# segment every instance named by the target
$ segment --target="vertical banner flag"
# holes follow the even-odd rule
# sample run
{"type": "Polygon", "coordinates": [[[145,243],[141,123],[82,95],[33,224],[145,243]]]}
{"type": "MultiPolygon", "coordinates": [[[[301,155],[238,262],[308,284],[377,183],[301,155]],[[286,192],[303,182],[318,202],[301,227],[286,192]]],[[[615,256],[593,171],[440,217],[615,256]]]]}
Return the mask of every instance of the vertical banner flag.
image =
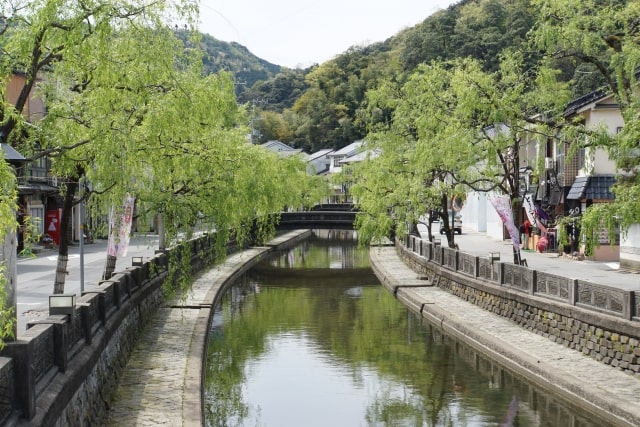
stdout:
{"type": "Polygon", "coordinates": [[[519,231],[514,222],[512,213],[510,199],[506,194],[492,197],[489,199],[502,221],[510,235],[514,249],[519,251],[520,242],[519,231]]]}
{"type": "Polygon", "coordinates": [[[533,193],[528,193],[524,195],[523,206],[526,212],[529,221],[533,227],[539,228],[539,224],[538,224],[536,212],[536,208],[533,201],[533,193]]]}
{"type": "Polygon", "coordinates": [[[542,231],[543,235],[547,233],[547,229],[545,224],[550,218],[548,214],[545,211],[538,207],[536,207],[535,210],[536,216],[538,219],[538,228],[542,231]]]}
{"type": "Polygon", "coordinates": [[[110,214],[109,233],[108,246],[107,250],[109,256],[119,257],[126,256],[130,238],[134,205],[135,200],[133,196],[127,195],[125,198],[122,210],[117,213],[113,207],[110,214]]]}

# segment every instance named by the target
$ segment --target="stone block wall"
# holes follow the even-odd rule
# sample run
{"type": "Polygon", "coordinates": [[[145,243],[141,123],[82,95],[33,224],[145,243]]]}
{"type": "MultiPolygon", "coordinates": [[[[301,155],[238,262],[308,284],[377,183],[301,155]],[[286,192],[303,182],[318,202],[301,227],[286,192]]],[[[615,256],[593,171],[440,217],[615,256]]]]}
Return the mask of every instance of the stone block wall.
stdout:
{"type": "Polygon", "coordinates": [[[405,263],[421,275],[430,279],[434,284],[450,293],[497,315],[507,318],[524,328],[546,337],[551,341],[581,352],[601,362],[640,377],[640,320],[638,312],[638,296],[635,292],[622,290],[536,271],[524,266],[494,262],[460,252],[455,259],[462,260],[453,268],[451,249],[434,246],[435,250],[444,256],[426,257],[419,254],[431,252],[423,247],[430,242],[415,243],[417,236],[407,236],[404,241],[396,241],[397,251],[405,263]],[[422,247],[419,252],[411,249],[422,247]],[[469,266],[478,265],[476,269],[469,266]]]}
{"type": "MultiPolygon", "coordinates": [[[[28,328],[18,341],[8,343],[0,354],[0,425],[66,426],[85,425],[100,425],[107,412],[107,406],[117,386],[119,377],[144,325],[165,300],[164,288],[174,286],[180,275],[179,271],[169,274],[169,257],[183,257],[185,253],[173,254],[170,250],[156,255],[118,273],[109,280],[101,282],[98,287],[87,292],[77,300],[75,316],[59,315],[30,323],[28,328]]],[[[193,273],[215,262],[214,235],[204,235],[190,242],[190,263],[193,273]]],[[[229,249],[238,246],[233,242],[229,249]]]]}

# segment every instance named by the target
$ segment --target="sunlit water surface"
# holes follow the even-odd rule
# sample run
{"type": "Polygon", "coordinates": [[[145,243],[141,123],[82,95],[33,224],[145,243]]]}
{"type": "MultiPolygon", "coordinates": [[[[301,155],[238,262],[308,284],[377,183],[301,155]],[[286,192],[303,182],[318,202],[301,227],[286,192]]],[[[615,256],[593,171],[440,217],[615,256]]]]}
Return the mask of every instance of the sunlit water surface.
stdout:
{"type": "Polygon", "coordinates": [[[209,338],[205,392],[205,417],[208,426],[322,427],[383,426],[556,426],[586,427],[607,425],[590,417],[586,419],[543,392],[525,383],[463,344],[441,334],[438,328],[422,321],[394,299],[393,295],[382,287],[370,269],[367,250],[358,248],[350,233],[326,232],[323,238],[315,237],[256,266],[226,292],[217,308],[209,338]]]}

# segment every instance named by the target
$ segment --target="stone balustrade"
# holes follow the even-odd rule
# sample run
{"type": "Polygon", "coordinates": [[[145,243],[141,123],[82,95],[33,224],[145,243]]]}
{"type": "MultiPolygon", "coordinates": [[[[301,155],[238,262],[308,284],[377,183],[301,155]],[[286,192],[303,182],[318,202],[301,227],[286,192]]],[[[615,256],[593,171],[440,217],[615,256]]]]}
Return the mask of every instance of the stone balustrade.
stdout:
{"type": "MultiPolygon", "coordinates": [[[[45,319],[28,323],[28,329],[15,341],[7,344],[0,354],[0,425],[73,425],[74,420],[100,420],[107,411],[106,405],[117,384],[118,378],[143,327],[164,301],[163,286],[176,285],[181,273],[178,269],[170,274],[169,270],[170,260],[179,260],[188,255],[192,273],[214,263],[215,256],[215,235],[204,235],[185,243],[189,251],[177,248],[161,252],[150,258],[133,262],[132,266],[91,288],[76,300],[75,315],[52,315],[45,319]],[[84,408],[90,413],[74,414],[74,408],[84,408]]],[[[228,251],[233,251],[237,245],[229,244],[228,251]]]]}

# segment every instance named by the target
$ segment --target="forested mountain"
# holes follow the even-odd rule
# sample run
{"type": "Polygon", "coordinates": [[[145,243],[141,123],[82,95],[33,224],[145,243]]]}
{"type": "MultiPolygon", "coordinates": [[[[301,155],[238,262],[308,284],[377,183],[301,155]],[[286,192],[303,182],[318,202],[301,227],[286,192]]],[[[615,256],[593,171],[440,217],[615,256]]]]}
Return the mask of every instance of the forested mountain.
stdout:
{"type": "MultiPolygon", "coordinates": [[[[252,102],[257,115],[254,120],[254,127],[258,132],[258,141],[277,139],[310,152],[323,148],[339,148],[365,136],[372,118],[364,115],[366,92],[390,81],[401,82],[420,64],[441,60],[469,57],[479,60],[486,71],[496,71],[502,50],[522,48],[527,33],[534,25],[535,15],[529,0],[466,0],[435,13],[416,26],[404,30],[389,39],[366,46],[355,46],[329,61],[304,70],[292,70],[273,66],[252,56],[244,47],[236,44],[227,45],[207,36],[203,38],[203,44],[212,59],[208,64],[216,65],[211,70],[228,69],[235,72],[238,80],[246,79],[248,85],[237,94],[240,102],[252,102]],[[249,68],[238,59],[247,59],[249,68]]],[[[599,86],[603,82],[591,79],[583,64],[577,72],[573,62],[561,65],[565,81],[576,77],[573,89],[578,96],[599,86]]],[[[535,51],[520,49],[529,55],[532,62],[536,60],[535,51]]]]}
{"type": "MultiPolygon", "coordinates": [[[[203,58],[204,73],[211,74],[223,71],[230,71],[235,77],[237,91],[235,92],[240,96],[245,91],[253,86],[258,82],[268,81],[280,73],[283,69],[280,65],[273,64],[254,55],[244,46],[235,42],[226,42],[218,40],[207,34],[199,34],[200,38],[200,47],[205,54],[203,58]]],[[[189,32],[176,29],[177,36],[188,46],[191,42],[189,32]]]]}

